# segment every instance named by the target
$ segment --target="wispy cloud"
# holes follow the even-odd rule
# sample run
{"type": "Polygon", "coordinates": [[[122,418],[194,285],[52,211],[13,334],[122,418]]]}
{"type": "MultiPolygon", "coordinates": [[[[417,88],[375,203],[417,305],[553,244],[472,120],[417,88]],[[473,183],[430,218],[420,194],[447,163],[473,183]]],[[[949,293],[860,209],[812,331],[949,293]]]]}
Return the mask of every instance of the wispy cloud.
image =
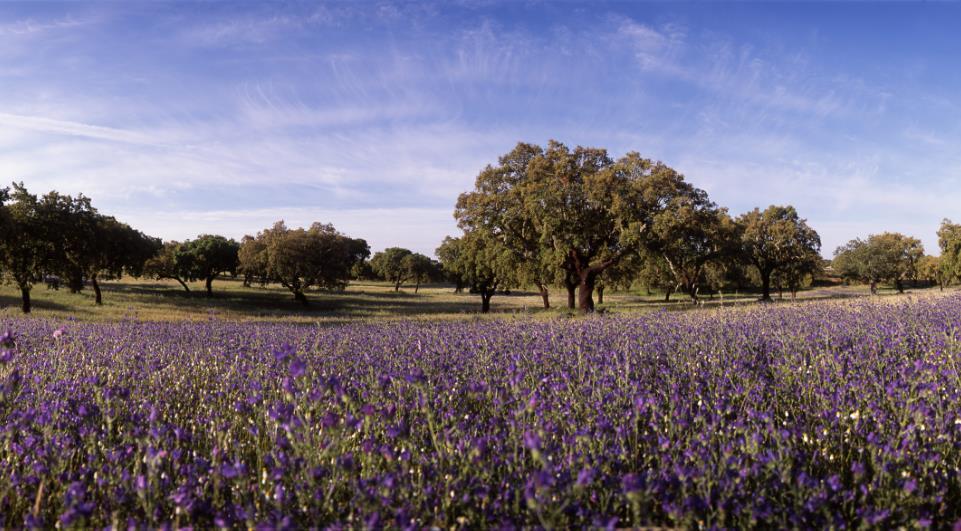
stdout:
{"type": "Polygon", "coordinates": [[[44,21],[28,18],[6,23],[0,23],[0,37],[19,37],[36,36],[60,30],[66,30],[86,25],[92,23],[95,19],[89,18],[81,19],[68,16],[68,17],[48,21],[44,21]]]}
{"type": "Polygon", "coordinates": [[[149,135],[133,131],[69,121],[59,120],[38,116],[25,116],[0,112],[0,128],[16,128],[52,134],[74,136],[107,141],[153,146],[158,145],[158,138],[149,135]]]}

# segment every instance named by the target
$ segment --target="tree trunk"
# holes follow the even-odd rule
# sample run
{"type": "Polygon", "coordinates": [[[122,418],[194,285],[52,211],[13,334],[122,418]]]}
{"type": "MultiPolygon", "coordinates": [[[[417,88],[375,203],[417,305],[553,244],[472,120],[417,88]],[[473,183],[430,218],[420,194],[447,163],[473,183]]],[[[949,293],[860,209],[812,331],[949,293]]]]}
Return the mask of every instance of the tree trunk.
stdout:
{"type": "Polygon", "coordinates": [[[568,309],[574,309],[576,306],[576,294],[577,284],[569,281],[565,281],[565,286],[567,290],[568,300],[568,304],[567,302],[568,309]]]}
{"type": "Polygon", "coordinates": [[[898,292],[903,294],[904,292],[904,288],[903,283],[901,279],[896,279],[895,284],[896,288],[898,292]]]}
{"type": "Polygon", "coordinates": [[[294,292],[294,296],[295,300],[299,302],[304,306],[309,306],[309,302],[305,295],[302,291],[298,290],[294,292]]]}
{"type": "Polygon", "coordinates": [[[666,303],[670,301],[670,298],[674,290],[674,286],[669,286],[665,288],[665,293],[664,302],[666,303]]]}
{"type": "Polygon", "coordinates": [[[877,283],[875,280],[871,280],[870,283],[870,291],[872,295],[877,295],[878,290],[877,289],[877,283]]]}
{"type": "Polygon", "coordinates": [[[251,285],[252,275],[246,274],[245,273],[243,284],[243,286],[248,288],[252,286],[251,285]]]}
{"type": "Polygon", "coordinates": [[[395,281],[395,292],[399,292],[399,288],[401,285],[401,281],[395,281]]]}
{"type": "Polygon", "coordinates": [[[595,307],[593,297],[593,293],[597,274],[587,269],[580,276],[580,280],[577,293],[578,297],[578,309],[583,313],[589,313],[594,311],[595,307]]]}
{"type": "Polygon", "coordinates": [[[761,301],[771,301],[770,290],[770,285],[771,271],[761,271],[762,283],[762,294],[761,301]]]}
{"type": "Polygon", "coordinates": [[[699,303],[697,281],[692,281],[690,282],[685,282],[685,288],[692,301],[695,305],[699,303]]]}
{"type": "Polygon", "coordinates": [[[455,284],[455,292],[453,293],[462,293],[464,288],[464,284],[462,280],[457,280],[455,284]]]}
{"type": "Polygon", "coordinates": [[[543,301],[543,305],[544,309],[550,309],[549,295],[549,291],[546,286],[542,285],[538,285],[539,292],[543,301]]]}
{"type": "Polygon", "coordinates": [[[70,273],[69,286],[70,291],[75,294],[81,292],[84,286],[83,277],[82,273],[74,272],[70,273]]]}
{"type": "Polygon", "coordinates": [[[414,293],[416,294],[418,293],[420,281],[419,278],[418,278],[415,285],[415,289],[414,293]]]}
{"type": "Polygon", "coordinates": [[[31,308],[30,287],[21,287],[22,308],[22,312],[26,314],[31,312],[31,308]]]}
{"type": "Polygon", "coordinates": [[[213,296],[212,289],[212,282],[214,278],[213,276],[207,276],[205,282],[206,295],[208,298],[213,296]]]}
{"type": "Polygon", "coordinates": [[[490,301],[493,295],[493,290],[489,290],[483,289],[485,290],[481,290],[482,306],[481,313],[489,313],[490,309],[490,301]]]}
{"type": "Polygon", "coordinates": [[[96,274],[91,276],[92,287],[94,288],[95,296],[95,305],[102,305],[102,295],[100,286],[98,282],[96,274]]]}
{"type": "Polygon", "coordinates": [[[183,279],[182,279],[178,277],[170,277],[178,281],[185,290],[185,291],[189,293],[190,291],[189,287],[188,286],[183,279]]]}
{"type": "Polygon", "coordinates": [[[602,285],[596,288],[598,296],[598,304],[604,304],[604,286],[602,285]]]}

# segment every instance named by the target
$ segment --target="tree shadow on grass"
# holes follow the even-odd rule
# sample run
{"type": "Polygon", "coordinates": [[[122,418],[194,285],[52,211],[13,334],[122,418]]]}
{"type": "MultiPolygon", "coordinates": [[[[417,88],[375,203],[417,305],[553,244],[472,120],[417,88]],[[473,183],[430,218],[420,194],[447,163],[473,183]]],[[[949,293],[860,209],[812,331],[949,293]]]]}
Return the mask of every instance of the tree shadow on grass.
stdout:
{"type": "MultiPolygon", "coordinates": [[[[31,306],[32,310],[67,311],[73,311],[75,308],[32,295],[31,298],[31,306]]],[[[21,298],[17,296],[0,295],[0,310],[9,309],[14,309],[20,311],[22,302],[21,298]]]]}
{"type": "Polygon", "coordinates": [[[222,311],[245,317],[276,317],[280,316],[341,317],[394,316],[403,317],[458,313],[477,313],[480,308],[480,299],[469,295],[457,296],[458,300],[431,300],[436,294],[386,291],[311,291],[306,294],[310,305],[305,306],[294,300],[291,293],[274,288],[262,288],[238,289],[234,284],[218,290],[215,282],[213,297],[207,297],[205,292],[195,290],[190,292],[165,284],[126,284],[119,281],[103,285],[105,299],[117,297],[123,302],[134,302],[176,310],[200,312],[209,311],[222,311]]]}

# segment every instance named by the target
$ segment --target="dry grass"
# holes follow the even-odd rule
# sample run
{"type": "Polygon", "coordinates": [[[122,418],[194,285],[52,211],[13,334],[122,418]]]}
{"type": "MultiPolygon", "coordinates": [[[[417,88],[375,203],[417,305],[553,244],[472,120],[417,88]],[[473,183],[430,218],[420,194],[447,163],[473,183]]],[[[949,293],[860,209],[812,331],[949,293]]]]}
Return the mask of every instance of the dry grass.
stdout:
{"type": "MultiPolygon", "coordinates": [[[[75,295],[65,289],[51,290],[42,285],[34,287],[32,295],[35,316],[89,320],[108,320],[135,319],[151,321],[169,321],[219,319],[260,322],[336,323],[359,320],[407,320],[416,319],[437,320],[493,318],[553,318],[571,315],[566,308],[566,293],[556,289],[551,295],[552,310],[544,310],[537,292],[520,290],[493,298],[491,315],[479,314],[480,302],[478,295],[455,294],[450,286],[429,284],[415,293],[412,286],[396,292],[384,282],[354,282],[343,292],[313,292],[308,295],[312,305],[305,308],[294,301],[289,292],[278,286],[246,288],[239,280],[221,279],[214,282],[214,298],[205,298],[202,283],[191,284],[192,293],[186,293],[176,282],[130,279],[103,283],[103,306],[95,306],[90,287],[75,295]]],[[[598,308],[611,313],[637,313],[663,308],[685,310],[692,307],[685,296],[674,295],[669,303],[663,303],[663,295],[632,292],[605,293],[605,303],[598,308]]],[[[802,299],[844,298],[867,295],[867,287],[815,288],[801,293],[802,299]]],[[[19,314],[19,291],[7,284],[0,287],[0,317],[19,314]]],[[[704,305],[713,306],[754,303],[755,294],[728,294],[704,298],[704,305]]]]}

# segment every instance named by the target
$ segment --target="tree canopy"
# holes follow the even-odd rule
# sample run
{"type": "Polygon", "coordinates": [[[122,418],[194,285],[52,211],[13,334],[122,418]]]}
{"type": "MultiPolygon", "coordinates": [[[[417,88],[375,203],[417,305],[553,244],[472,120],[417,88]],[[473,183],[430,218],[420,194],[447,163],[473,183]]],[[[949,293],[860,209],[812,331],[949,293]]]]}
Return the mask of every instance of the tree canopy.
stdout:
{"type": "Polygon", "coordinates": [[[365,240],[350,238],[340,233],[330,224],[314,223],[308,228],[289,229],[281,220],[270,228],[263,230],[254,237],[244,238],[245,252],[240,253],[240,269],[279,283],[291,291],[295,299],[305,305],[309,303],[305,293],[311,288],[332,289],[342,289],[349,283],[353,266],[369,256],[369,248],[365,240]]]}
{"type": "Polygon", "coordinates": [[[447,237],[436,251],[437,256],[441,259],[444,269],[456,276],[466,285],[470,287],[470,291],[481,296],[482,313],[490,312],[490,299],[500,290],[511,287],[516,279],[516,263],[514,255],[508,248],[494,239],[486,232],[467,232],[460,238],[447,237]]]}
{"type": "Polygon", "coordinates": [[[892,282],[899,292],[903,292],[903,280],[915,277],[919,260],[924,256],[924,250],[920,240],[898,233],[888,232],[869,236],[866,240],[854,239],[836,250],[832,266],[844,277],[869,282],[872,293],[876,293],[878,282],[892,282]]]}
{"type": "Polygon", "coordinates": [[[394,287],[394,291],[398,291],[403,284],[412,278],[413,274],[409,263],[405,260],[413,254],[410,250],[404,248],[392,247],[376,253],[371,257],[370,264],[373,272],[385,280],[392,283],[394,287]]]}
{"type": "Polygon", "coordinates": [[[174,254],[174,260],[178,265],[179,273],[185,276],[187,280],[203,280],[205,284],[206,296],[212,296],[212,282],[217,276],[227,273],[235,273],[238,263],[238,255],[240,246],[236,241],[217,235],[203,234],[192,240],[187,240],[178,246],[174,254]]]}
{"type": "Polygon", "coordinates": [[[810,271],[814,271],[820,262],[820,236],[798,214],[793,206],[781,206],[771,205],[762,212],[757,208],[738,217],[737,221],[740,234],[741,255],[757,270],[761,280],[762,300],[770,300],[771,275],[778,274],[790,286],[797,286],[802,277],[810,271]]]}

